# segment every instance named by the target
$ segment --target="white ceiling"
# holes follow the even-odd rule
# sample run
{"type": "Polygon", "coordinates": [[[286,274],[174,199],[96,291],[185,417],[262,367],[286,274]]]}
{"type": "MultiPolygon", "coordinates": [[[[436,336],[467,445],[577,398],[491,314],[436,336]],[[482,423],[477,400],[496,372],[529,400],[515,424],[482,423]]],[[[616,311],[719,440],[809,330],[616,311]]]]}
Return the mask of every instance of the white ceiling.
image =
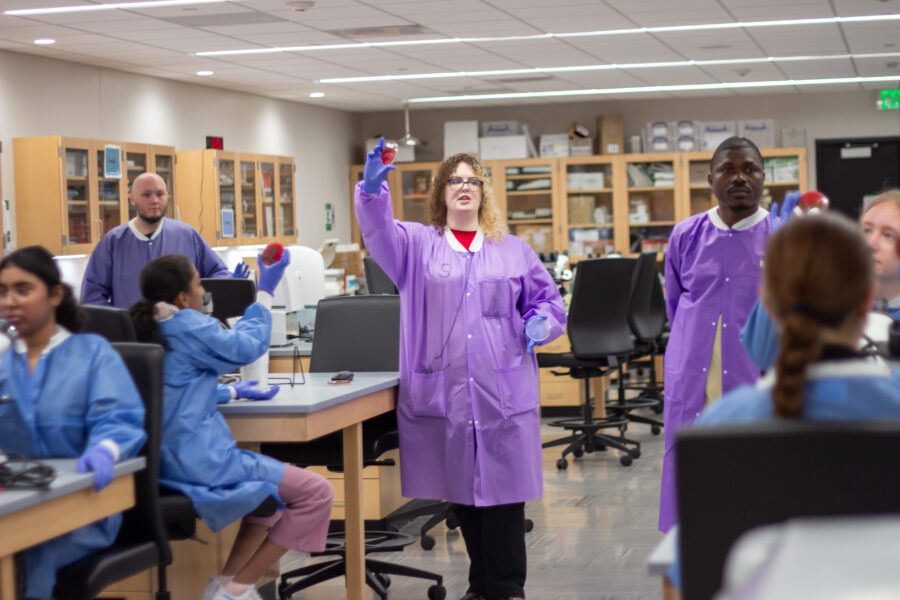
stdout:
{"type": "MultiPolygon", "coordinates": [[[[455,37],[512,36],[678,25],[900,13],[900,0],[316,0],[315,6],[303,12],[293,11],[284,0],[237,0],[220,4],[102,11],[17,17],[0,14],[0,48],[81,63],[360,112],[399,108],[405,98],[462,94],[865,76],[900,75],[899,57],[576,72],[534,76],[498,76],[345,84],[316,83],[323,78],[620,63],[749,58],[776,56],[900,52],[900,21],[872,22],[691,31],[519,41],[201,57],[193,53],[205,51],[455,37]],[[421,25],[431,33],[400,37],[377,36],[355,37],[339,32],[348,28],[421,25]],[[56,38],[53,46],[35,46],[34,39],[56,38]],[[325,92],[325,99],[311,100],[309,92],[325,92]],[[197,77],[199,70],[214,70],[213,77],[197,77]]],[[[86,0],[0,0],[0,10],[100,3],[86,0]]],[[[896,87],[896,83],[855,83],[833,86],[776,88],[780,93],[896,87]]],[[[526,102],[560,103],[567,98],[544,98],[526,102]]],[[[760,93],[758,88],[726,92],[730,94],[760,93]]],[[[449,104],[427,104],[416,109],[441,108],[449,104]]],[[[573,96],[567,101],[583,101],[586,96],[573,96]]],[[[691,96],[679,91],[671,97],[691,96]]]]}

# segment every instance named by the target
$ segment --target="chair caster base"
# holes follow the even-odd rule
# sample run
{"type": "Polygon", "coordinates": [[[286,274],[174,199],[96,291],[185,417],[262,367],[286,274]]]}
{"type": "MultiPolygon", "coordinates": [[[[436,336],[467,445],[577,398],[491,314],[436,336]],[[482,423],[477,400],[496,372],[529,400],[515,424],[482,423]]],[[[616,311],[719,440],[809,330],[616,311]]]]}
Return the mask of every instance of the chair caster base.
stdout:
{"type": "Polygon", "coordinates": [[[430,550],[434,548],[435,544],[435,540],[432,536],[426,535],[422,535],[420,542],[421,547],[425,550],[430,550]]]}
{"type": "Polygon", "coordinates": [[[661,427],[657,425],[652,425],[651,428],[651,433],[654,435],[659,435],[661,431],[661,427]]]}
{"type": "Polygon", "coordinates": [[[532,520],[530,519],[525,519],[525,526],[524,528],[526,533],[531,532],[534,528],[534,524],[532,520]]]}
{"type": "Polygon", "coordinates": [[[620,460],[621,465],[627,467],[631,465],[633,461],[632,456],[628,454],[625,454],[621,455],[619,460],[620,460]]]}
{"type": "Polygon", "coordinates": [[[560,470],[566,470],[568,466],[568,461],[564,458],[560,458],[559,460],[558,458],[556,465],[559,471],[560,470]]]}
{"type": "Polygon", "coordinates": [[[429,587],[427,592],[428,600],[445,600],[446,596],[446,588],[440,584],[436,584],[429,587]]]}

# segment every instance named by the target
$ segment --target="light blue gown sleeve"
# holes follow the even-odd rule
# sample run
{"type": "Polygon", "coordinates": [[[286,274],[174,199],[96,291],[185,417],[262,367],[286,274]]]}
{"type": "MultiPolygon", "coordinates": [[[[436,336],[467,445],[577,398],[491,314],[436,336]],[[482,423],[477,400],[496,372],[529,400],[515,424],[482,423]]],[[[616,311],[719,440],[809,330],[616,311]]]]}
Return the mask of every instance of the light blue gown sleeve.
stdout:
{"type": "Polygon", "coordinates": [[[227,267],[222,259],[195,230],[192,234],[194,238],[194,244],[196,255],[196,267],[201,278],[230,278],[232,274],[227,267]]]}
{"type": "Polygon", "coordinates": [[[248,307],[243,316],[235,325],[233,329],[226,329],[221,326],[218,320],[189,309],[180,312],[185,314],[178,321],[178,326],[185,327],[185,331],[179,337],[179,345],[191,361],[203,368],[209,369],[219,374],[227,373],[238,367],[248,364],[261,356],[268,350],[271,333],[271,316],[268,310],[259,303],[253,303],[248,307]]]}
{"type": "Polygon", "coordinates": [[[423,227],[419,224],[396,222],[392,216],[390,191],[387,182],[383,182],[378,194],[370,194],[363,191],[361,182],[355,187],[354,202],[357,219],[368,251],[390,278],[394,281],[398,288],[404,288],[405,264],[411,241],[410,227],[423,227]]]}
{"type": "Polygon", "coordinates": [[[756,366],[763,371],[769,371],[773,366],[778,355],[778,334],[775,324],[763,306],[762,301],[758,299],[753,308],[740,334],[740,342],[756,366]]]}
{"type": "Polygon", "coordinates": [[[111,238],[107,235],[102,238],[91,254],[83,279],[80,300],[82,304],[99,305],[109,305],[111,296],[112,278],[113,273],[111,251],[111,238]]]}
{"type": "Polygon", "coordinates": [[[550,335],[542,344],[549,343],[564,333],[566,326],[566,310],[557,286],[547,269],[540,261],[533,251],[530,251],[528,272],[523,280],[522,291],[519,308],[524,320],[527,321],[531,316],[539,315],[547,317],[550,325],[550,335]]]}
{"type": "Polygon", "coordinates": [[[95,355],[87,358],[90,363],[87,367],[94,378],[89,390],[89,402],[86,417],[86,425],[89,432],[87,448],[105,439],[113,440],[118,446],[121,459],[135,456],[142,446],[146,437],[144,429],[144,407],[139,393],[127,368],[119,355],[104,339],[102,344],[98,344],[95,355]]]}
{"type": "Polygon", "coordinates": [[[229,402],[232,398],[230,389],[228,385],[222,384],[217,384],[216,397],[216,404],[223,404],[229,402]]]}

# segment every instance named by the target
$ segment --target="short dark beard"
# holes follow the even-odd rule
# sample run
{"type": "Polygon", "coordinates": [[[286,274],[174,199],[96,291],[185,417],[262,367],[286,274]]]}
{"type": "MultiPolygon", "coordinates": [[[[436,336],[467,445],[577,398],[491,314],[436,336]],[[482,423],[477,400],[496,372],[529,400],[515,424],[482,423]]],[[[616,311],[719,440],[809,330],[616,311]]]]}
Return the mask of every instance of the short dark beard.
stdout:
{"type": "Polygon", "coordinates": [[[161,215],[157,217],[153,217],[149,218],[143,215],[139,214],[138,217],[146,223],[151,224],[158,224],[162,219],[165,215],[161,215]]]}

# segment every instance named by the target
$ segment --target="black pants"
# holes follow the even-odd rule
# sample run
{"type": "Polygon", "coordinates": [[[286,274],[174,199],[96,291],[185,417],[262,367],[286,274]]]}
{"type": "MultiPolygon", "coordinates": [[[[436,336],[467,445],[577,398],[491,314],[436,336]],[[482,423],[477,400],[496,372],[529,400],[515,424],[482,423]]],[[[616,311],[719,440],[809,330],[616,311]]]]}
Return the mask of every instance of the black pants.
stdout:
{"type": "Polygon", "coordinates": [[[487,507],[457,505],[456,513],[470,560],[468,592],[483,595],[488,600],[496,600],[512,597],[524,597],[524,587],[526,576],[525,524],[524,503],[487,507]]]}

